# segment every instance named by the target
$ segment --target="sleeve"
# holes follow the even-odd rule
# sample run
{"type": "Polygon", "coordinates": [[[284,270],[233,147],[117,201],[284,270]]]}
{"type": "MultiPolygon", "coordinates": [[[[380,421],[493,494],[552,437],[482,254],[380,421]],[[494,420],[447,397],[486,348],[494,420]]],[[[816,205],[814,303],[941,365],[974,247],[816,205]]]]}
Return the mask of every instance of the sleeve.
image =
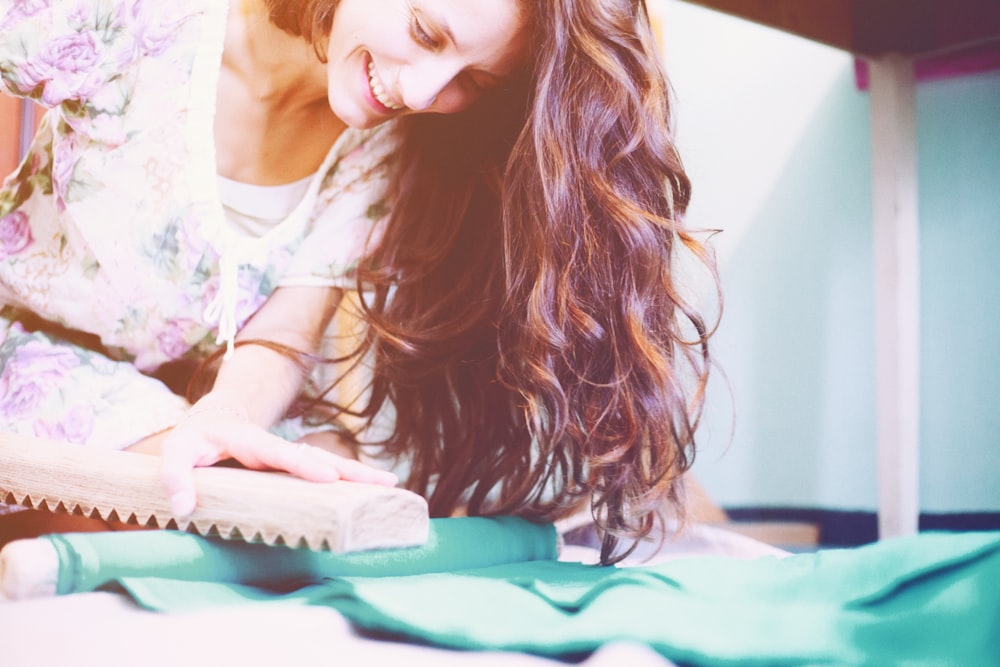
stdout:
{"type": "Polygon", "coordinates": [[[188,406],[187,401],[171,392],[162,382],[140,372],[133,364],[114,360],[100,353],[43,332],[26,330],[21,324],[8,318],[14,311],[5,311],[0,316],[0,384],[4,392],[4,400],[0,404],[0,430],[29,437],[37,437],[108,449],[120,449],[173,425],[182,417],[188,406]]]}
{"type": "Polygon", "coordinates": [[[102,15],[114,8],[107,2],[77,3],[72,2],[52,3],[17,0],[3,0],[0,4],[4,18],[0,21],[0,78],[4,91],[15,96],[28,97],[47,107],[89,99],[120,69],[124,51],[120,31],[114,30],[113,22],[103,31],[98,28],[102,15]]]}
{"type": "Polygon", "coordinates": [[[398,136],[390,123],[369,135],[334,162],[324,175],[308,233],[294,254],[278,285],[321,285],[354,288],[353,271],[368,248],[378,240],[391,208],[389,188],[393,176],[398,136]]]}
{"type": "Polygon", "coordinates": [[[49,0],[0,0],[0,90],[11,95],[29,98],[46,107],[64,106],[73,111],[92,103],[100,104],[101,94],[135,62],[143,56],[154,55],[165,46],[177,29],[191,14],[186,2],[163,2],[159,0],[79,0],[71,2],[53,2],[49,0]]]}

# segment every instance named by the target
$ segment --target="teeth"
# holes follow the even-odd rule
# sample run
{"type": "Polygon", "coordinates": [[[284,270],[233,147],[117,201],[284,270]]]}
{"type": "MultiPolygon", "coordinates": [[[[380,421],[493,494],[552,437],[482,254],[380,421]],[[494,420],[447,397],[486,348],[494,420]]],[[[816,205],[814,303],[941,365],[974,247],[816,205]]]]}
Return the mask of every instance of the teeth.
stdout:
{"type": "Polygon", "coordinates": [[[387,96],[383,86],[376,74],[373,62],[369,62],[368,69],[370,89],[377,100],[386,107],[393,110],[399,110],[404,107],[396,103],[387,96]]]}

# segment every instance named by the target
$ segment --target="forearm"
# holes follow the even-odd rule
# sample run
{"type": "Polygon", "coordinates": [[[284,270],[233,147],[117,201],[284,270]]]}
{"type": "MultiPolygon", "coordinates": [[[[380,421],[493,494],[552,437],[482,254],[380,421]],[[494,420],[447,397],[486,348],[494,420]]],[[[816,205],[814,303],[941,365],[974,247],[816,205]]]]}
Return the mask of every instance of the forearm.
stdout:
{"type": "Polygon", "coordinates": [[[279,352],[253,344],[236,347],[230,358],[224,361],[211,390],[193,405],[189,414],[207,410],[215,410],[226,412],[268,429],[283,416],[303,385],[303,370],[290,358],[279,352]]]}
{"type": "Polygon", "coordinates": [[[301,390],[309,368],[308,357],[317,352],[324,333],[340,300],[341,292],[333,288],[297,287],[279,289],[247,324],[237,337],[237,342],[252,343],[237,346],[223,362],[211,391],[192,408],[192,412],[209,409],[228,411],[262,427],[270,427],[282,417],[301,390]],[[253,341],[274,343],[288,351],[281,351],[253,341]]]}
{"type": "MultiPolygon", "coordinates": [[[[305,371],[294,355],[287,355],[263,345],[241,345],[223,363],[212,390],[196,403],[176,426],[133,447],[134,451],[159,452],[161,457],[161,477],[175,515],[186,516],[196,508],[196,492],[192,469],[232,458],[249,468],[284,470],[305,479],[328,482],[342,479],[388,485],[396,484],[395,476],[332,453],[328,448],[290,442],[269,432],[267,428],[279,420],[302,387],[305,371]]],[[[340,299],[340,292],[329,288],[298,287],[278,289],[244,328],[237,341],[265,341],[308,353],[316,352],[340,299]]]]}

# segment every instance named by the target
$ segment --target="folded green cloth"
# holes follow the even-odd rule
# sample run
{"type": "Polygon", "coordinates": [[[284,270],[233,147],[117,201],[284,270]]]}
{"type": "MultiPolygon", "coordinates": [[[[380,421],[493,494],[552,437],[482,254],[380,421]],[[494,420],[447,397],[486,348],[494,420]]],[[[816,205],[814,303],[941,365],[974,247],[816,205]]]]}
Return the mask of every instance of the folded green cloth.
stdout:
{"type": "Polygon", "coordinates": [[[154,576],[179,581],[234,582],[273,589],[295,587],[332,577],[351,576],[395,576],[442,572],[524,561],[554,559],[557,554],[557,538],[554,525],[533,523],[516,517],[431,519],[427,543],[419,547],[338,554],[206,538],[180,531],[139,531],[48,535],[60,559],[57,593],[64,594],[97,590],[111,582],[128,577],[154,576]]]}
{"type": "MultiPolygon", "coordinates": [[[[513,561],[489,566],[416,574],[413,567],[394,574],[373,571],[360,576],[315,573],[303,579],[322,580],[285,593],[243,583],[210,581],[177,581],[153,570],[141,577],[138,566],[116,581],[145,608],[168,611],[247,603],[322,604],[336,608],[360,628],[453,648],[519,650],[550,656],[579,657],[611,641],[637,641],[684,665],[1000,665],[1000,533],[924,534],[855,548],[748,561],[718,557],[692,558],[635,568],[604,568],[546,560],[513,561]]],[[[126,533],[135,540],[126,548],[138,562],[152,534],[126,533]]],[[[471,534],[469,549],[491,551],[493,545],[471,534]]],[[[231,571],[250,572],[246,563],[238,562],[231,571]]],[[[90,536],[72,536],[77,547],[90,536]]],[[[449,518],[440,527],[453,527],[449,518]]]]}

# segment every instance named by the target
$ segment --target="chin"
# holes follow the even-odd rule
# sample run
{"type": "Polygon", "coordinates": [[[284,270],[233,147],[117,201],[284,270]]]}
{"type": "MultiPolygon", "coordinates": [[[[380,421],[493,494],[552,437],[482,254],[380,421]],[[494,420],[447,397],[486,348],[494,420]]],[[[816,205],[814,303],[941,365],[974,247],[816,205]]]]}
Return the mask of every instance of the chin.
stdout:
{"type": "Polygon", "coordinates": [[[341,107],[344,106],[335,104],[333,100],[330,100],[330,107],[335,116],[341,120],[346,126],[356,129],[366,129],[370,119],[366,118],[355,109],[346,109],[341,107]]]}
{"type": "Polygon", "coordinates": [[[387,121],[389,118],[372,118],[368,118],[355,120],[342,119],[348,127],[358,130],[366,130],[371,129],[387,121]]]}
{"type": "Polygon", "coordinates": [[[378,117],[372,114],[368,113],[354,105],[347,104],[342,100],[338,100],[330,98],[329,105],[333,113],[347,126],[359,130],[370,129],[388,120],[388,117],[378,117]]]}

